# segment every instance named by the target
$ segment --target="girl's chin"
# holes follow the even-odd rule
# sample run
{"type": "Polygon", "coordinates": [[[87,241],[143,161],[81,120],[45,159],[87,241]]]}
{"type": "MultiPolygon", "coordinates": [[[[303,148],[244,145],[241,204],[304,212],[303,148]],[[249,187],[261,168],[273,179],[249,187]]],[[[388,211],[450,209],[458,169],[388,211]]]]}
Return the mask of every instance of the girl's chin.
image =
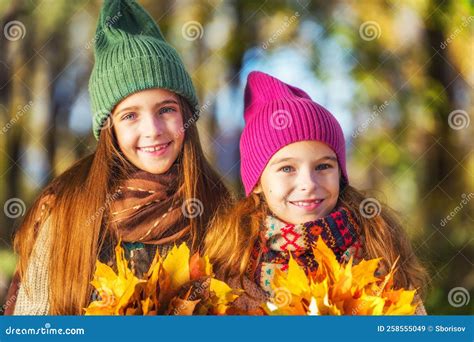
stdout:
{"type": "Polygon", "coordinates": [[[289,219],[283,219],[284,222],[292,224],[300,224],[317,220],[325,216],[324,213],[308,213],[304,214],[298,213],[297,213],[290,215],[292,216],[287,218],[289,219]]]}
{"type": "Polygon", "coordinates": [[[302,224],[308,222],[314,221],[322,217],[318,216],[314,215],[316,216],[301,217],[297,218],[299,219],[292,220],[290,220],[294,222],[289,222],[287,223],[296,224],[302,224]]]}
{"type": "Polygon", "coordinates": [[[152,174],[162,174],[167,172],[170,168],[172,163],[164,162],[164,161],[158,164],[159,163],[153,163],[149,161],[142,161],[140,166],[138,167],[142,170],[148,172],[152,174]]]}

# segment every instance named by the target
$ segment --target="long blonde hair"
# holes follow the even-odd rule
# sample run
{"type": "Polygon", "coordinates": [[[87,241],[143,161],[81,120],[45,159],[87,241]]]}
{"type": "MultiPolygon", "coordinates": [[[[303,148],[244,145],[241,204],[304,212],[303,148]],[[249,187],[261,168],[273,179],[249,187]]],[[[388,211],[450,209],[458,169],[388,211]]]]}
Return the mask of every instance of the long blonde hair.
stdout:
{"type": "MultiPolygon", "coordinates": [[[[361,233],[364,237],[364,258],[383,258],[381,266],[385,269],[390,269],[399,255],[398,269],[394,276],[395,286],[407,288],[412,287],[416,288],[423,294],[427,278],[427,272],[415,255],[405,232],[394,211],[384,204],[378,216],[370,218],[360,212],[359,208],[361,203],[366,197],[363,192],[357,190],[351,186],[347,185],[342,188],[339,198],[340,204],[348,208],[354,215],[361,228],[361,233]]],[[[268,210],[265,201],[260,195],[253,193],[248,196],[225,208],[221,208],[218,213],[213,219],[205,240],[205,252],[209,257],[216,270],[225,277],[242,276],[246,274],[254,245],[258,238],[268,210]]]]}
{"type": "MultiPolygon", "coordinates": [[[[62,174],[51,182],[40,194],[30,209],[15,236],[14,247],[19,256],[17,270],[20,276],[20,282],[24,278],[37,234],[36,222],[45,204],[51,206],[50,219],[50,254],[48,262],[49,268],[50,315],[78,315],[83,313],[83,309],[89,302],[92,291],[91,282],[95,268],[95,264],[107,234],[106,223],[106,209],[117,183],[131,171],[132,165],[122,156],[110,125],[106,124],[100,135],[96,151],[92,154],[78,161],[62,174]]],[[[206,227],[218,206],[230,198],[229,192],[205,157],[201,145],[197,128],[193,121],[193,113],[189,105],[184,99],[180,98],[180,104],[183,114],[183,122],[192,123],[186,128],[184,142],[180,156],[181,160],[180,180],[184,185],[184,199],[198,199],[205,205],[201,215],[190,218],[191,250],[198,251],[202,246],[206,227]]]]}

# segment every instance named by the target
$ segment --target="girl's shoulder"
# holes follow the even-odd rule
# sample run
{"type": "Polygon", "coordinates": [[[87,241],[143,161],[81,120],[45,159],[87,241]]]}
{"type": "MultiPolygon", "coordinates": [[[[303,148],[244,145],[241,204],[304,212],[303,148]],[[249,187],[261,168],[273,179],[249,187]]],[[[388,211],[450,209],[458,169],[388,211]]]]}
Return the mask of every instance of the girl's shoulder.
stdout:
{"type": "Polygon", "coordinates": [[[49,259],[51,248],[51,220],[49,216],[37,228],[37,234],[30,257],[28,259],[28,264],[24,273],[18,277],[18,288],[17,295],[13,301],[13,315],[43,315],[48,314],[49,310],[49,259]]]}

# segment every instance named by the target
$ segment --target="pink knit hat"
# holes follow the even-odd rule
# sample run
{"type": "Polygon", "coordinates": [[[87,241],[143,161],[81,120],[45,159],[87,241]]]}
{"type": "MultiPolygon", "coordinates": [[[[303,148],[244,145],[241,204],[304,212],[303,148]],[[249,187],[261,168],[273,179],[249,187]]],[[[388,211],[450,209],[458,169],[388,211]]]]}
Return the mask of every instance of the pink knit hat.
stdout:
{"type": "Polygon", "coordinates": [[[263,72],[254,71],[249,74],[245,91],[244,117],[245,124],[240,141],[241,167],[241,175],[247,197],[252,192],[269,160],[279,150],[289,144],[300,141],[314,140],[326,143],[336,154],[341,172],[343,183],[348,184],[348,178],[346,170],[345,149],[345,142],[342,130],[337,120],[327,109],[313,101],[303,90],[287,84],[263,72]]]}

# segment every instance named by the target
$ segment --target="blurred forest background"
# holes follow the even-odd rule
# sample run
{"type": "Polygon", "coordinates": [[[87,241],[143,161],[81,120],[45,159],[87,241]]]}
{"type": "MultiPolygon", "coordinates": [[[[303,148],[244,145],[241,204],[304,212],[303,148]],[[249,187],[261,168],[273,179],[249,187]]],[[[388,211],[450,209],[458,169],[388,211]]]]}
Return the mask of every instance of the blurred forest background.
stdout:
{"type": "MultiPolygon", "coordinates": [[[[139,0],[159,24],[167,40],[180,52],[198,90],[202,111],[199,127],[206,152],[229,186],[240,192],[238,139],[242,128],[243,88],[247,74],[254,69],[268,72],[306,90],[312,98],[332,111],[343,126],[347,142],[348,170],[351,181],[358,188],[371,190],[381,199],[400,212],[417,254],[427,266],[432,277],[425,305],[430,314],[473,314],[474,261],[474,123],[470,122],[473,115],[474,57],[474,4],[467,0],[372,0],[368,1],[250,0],[139,0]]],[[[87,85],[92,64],[95,27],[102,1],[96,0],[0,0],[0,203],[3,209],[0,219],[0,301],[3,302],[16,261],[12,248],[12,235],[38,191],[78,159],[94,151],[96,142],[91,132],[91,113],[87,85]]]]}

